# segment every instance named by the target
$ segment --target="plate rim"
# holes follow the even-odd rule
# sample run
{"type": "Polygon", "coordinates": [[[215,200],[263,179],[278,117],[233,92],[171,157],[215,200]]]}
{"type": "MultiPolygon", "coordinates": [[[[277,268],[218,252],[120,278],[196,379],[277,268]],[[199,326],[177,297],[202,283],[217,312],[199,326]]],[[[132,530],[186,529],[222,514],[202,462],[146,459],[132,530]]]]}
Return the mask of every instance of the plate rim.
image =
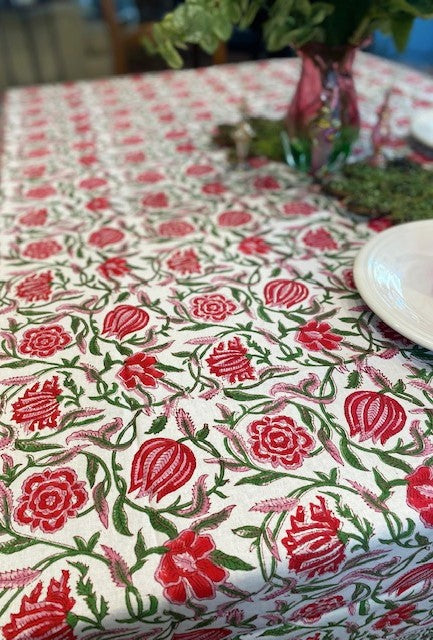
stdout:
{"type": "Polygon", "coordinates": [[[366,264],[366,258],[374,247],[382,242],[385,237],[390,237],[394,235],[404,234],[404,230],[408,228],[431,226],[433,232],[433,219],[429,219],[409,222],[397,225],[380,232],[368,240],[358,253],[355,258],[353,269],[354,280],[359,294],[363,300],[367,305],[378,317],[401,335],[409,339],[416,344],[421,346],[429,350],[433,350],[433,333],[430,341],[412,330],[410,325],[405,323],[402,329],[393,319],[394,316],[388,314],[387,310],[383,311],[384,307],[377,303],[377,297],[371,296],[367,284],[368,284],[367,269],[362,267],[366,264]]]}

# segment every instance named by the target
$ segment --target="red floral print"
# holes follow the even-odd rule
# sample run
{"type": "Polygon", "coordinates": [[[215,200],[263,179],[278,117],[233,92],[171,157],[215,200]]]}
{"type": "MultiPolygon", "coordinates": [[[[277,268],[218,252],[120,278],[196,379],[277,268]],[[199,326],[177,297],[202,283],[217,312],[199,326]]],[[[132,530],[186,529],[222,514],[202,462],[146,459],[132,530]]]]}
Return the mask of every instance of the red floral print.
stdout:
{"type": "Polygon", "coordinates": [[[361,442],[371,438],[375,444],[379,439],[382,445],[404,428],[406,421],[406,414],[403,408],[398,401],[393,398],[382,393],[371,391],[355,391],[346,398],[344,405],[344,410],[345,416],[350,428],[350,433],[351,437],[358,435],[361,442]]]}
{"type": "Polygon", "coordinates": [[[121,230],[109,227],[104,227],[100,229],[91,233],[88,240],[90,244],[100,248],[119,242],[124,239],[124,234],[121,230]]]}
{"type": "Polygon", "coordinates": [[[58,377],[54,376],[51,380],[46,380],[41,386],[39,382],[26,390],[24,394],[12,405],[13,409],[12,419],[19,424],[23,425],[30,431],[39,430],[45,428],[55,429],[57,426],[57,419],[60,415],[58,397],[62,392],[58,384],[58,377]]]}
{"type": "Polygon", "coordinates": [[[210,165],[201,165],[196,164],[196,165],[190,165],[186,171],[186,174],[190,176],[198,176],[205,175],[214,171],[214,168],[210,165]]]}
{"type": "Polygon", "coordinates": [[[331,325],[325,322],[317,322],[316,320],[312,320],[301,327],[296,336],[296,340],[304,345],[308,349],[312,351],[321,351],[322,349],[331,350],[339,349],[340,347],[339,343],[342,339],[342,337],[331,332],[331,325]]]}
{"type": "Polygon", "coordinates": [[[130,305],[118,305],[105,316],[102,333],[110,336],[114,336],[122,340],[126,335],[140,330],[148,324],[149,320],[149,314],[143,309],[130,305]]]}
{"type": "Polygon", "coordinates": [[[164,179],[164,175],[157,171],[153,170],[149,170],[141,173],[135,178],[136,182],[145,184],[149,182],[149,184],[158,182],[164,179]]]}
{"type": "Polygon", "coordinates": [[[98,163],[98,158],[93,154],[87,154],[89,155],[84,155],[79,158],[79,162],[84,166],[90,166],[94,164],[98,163]]]}
{"type": "Polygon", "coordinates": [[[172,640],[222,640],[233,634],[229,629],[220,629],[201,629],[185,632],[187,633],[174,634],[172,640]]]}
{"type": "Polygon", "coordinates": [[[43,199],[56,194],[56,190],[50,186],[39,186],[31,189],[26,192],[26,197],[30,199],[43,199]]]}
{"type": "Polygon", "coordinates": [[[289,308],[306,299],[309,294],[309,290],[303,283],[285,279],[276,279],[267,283],[264,290],[265,303],[270,306],[289,308]]]}
{"type": "Polygon", "coordinates": [[[206,360],[209,366],[211,372],[219,377],[224,377],[231,383],[248,379],[255,379],[255,372],[247,356],[247,350],[241,343],[239,336],[227,341],[227,344],[221,341],[215,348],[206,360]]]}
{"type": "Polygon", "coordinates": [[[23,215],[19,219],[19,224],[31,227],[41,226],[45,225],[47,218],[47,209],[34,209],[23,215]]]}
{"type": "Polygon", "coordinates": [[[319,495],[318,500],[319,504],[309,503],[310,516],[308,518],[304,507],[299,506],[295,515],[290,518],[291,528],[286,531],[287,537],[282,539],[282,543],[288,552],[289,560],[289,568],[296,573],[306,573],[308,578],[330,572],[336,572],[345,558],[345,547],[338,537],[340,522],[327,507],[324,498],[319,495]]]}
{"type": "Polygon", "coordinates": [[[137,497],[148,496],[151,500],[155,495],[157,503],[166,495],[175,491],[185,485],[192,476],[196,467],[195,457],[191,450],[184,444],[168,438],[150,438],[142,445],[134,457],[131,468],[131,481],[129,493],[139,490],[137,497]]]}
{"type": "Polygon", "coordinates": [[[156,193],[151,193],[145,196],[142,200],[142,205],[146,207],[164,208],[168,207],[169,202],[167,196],[162,192],[158,192],[156,193]]]}
{"type": "Polygon", "coordinates": [[[223,227],[232,227],[241,226],[248,223],[252,220],[251,214],[245,211],[237,210],[233,210],[231,211],[226,211],[220,214],[218,218],[218,224],[223,227]]]}
{"type": "Polygon", "coordinates": [[[88,190],[91,190],[102,187],[107,185],[107,181],[103,178],[93,177],[89,177],[91,178],[87,178],[80,181],[79,186],[80,188],[88,190]]]}
{"type": "Polygon", "coordinates": [[[25,248],[23,252],[23,256],[28,257],[34,259],[42,260],[50,257],[60,252],[63,248],[54,240],[40,240],[28,244],[25,248]]]}
{"type": "Polygon", "coordinates": [[[272,467],[282,467],[288,469],[295,469],[302,466],[304,459],[314,447],[314,440],[305,428],[296,424],[292,418],[282,415],[277,416],[266,416],[249,424],[248,431],[250,437],[251,453],[259,462],[271,463],[272,467]]]}
{"type": "Polygon", "coordinates": [[[110,203],[106,197],[98,197],[92,199],[86,204],[86,208],[94,212],[99,211],[106,209],[110,207],[110,203]]]}
{"type": "Polygon", "coordinates": [[[135,151],[137,152],[131,152],[126,154],[125,157],[125,162],[133,164],[137,164],[145,161],[145,155],[144,153],[140,151],[135,151]]]}
{"type": "Polygon", "coordinates": [[[307,624],[312,624],[320,620],[322,616],[327,613],[335,611],[345,606],[345,601],[343,597],[339,595],[322,598],[297,610],[291,618],[292,621],[296,621],[301,620],[307,624]]]}
{"type": "Polygon", "coordinates": [[[67,346],[72,340],[70,334],[65,331],[61,325],[47,325],[36,328],[27,329],[23,334],[23,338],[19,344],[18,349],[20,353],[38,357],[48,357],[67,346]]]}
{"type": "Polygon", "coordinates": [[[406,477],[407,485],[407,501],[408,505],[418,511],[422,522],[428,527],[433,527],[433,468],[428,466],[418,466],[411,474],[406,477]]]}
{"type": "Polygon", "coordinates": [[[203,194],[216,195],[220,195],[226,191],[226,188],[222,183],[218,182],[212,182],[214,183],[210,183],[203,185],[202,190],[203,194]]]}
{"type": "Polygon", "coordinates": [[[392,220],[388,217],[387,216],[383,216],[379,218],[375,218],[367,223],[367,225],[370,229],[375,231],[378,232],[385,230],[392,226],[393,224],[392,220]]]}
{"type": "Polygon", "coordinates": [[[188,235],[194,231],[194,226],[187,222],[183,220],[172,220],[160,224],[158,230],[159,235],[163,237],[182,237],[188,235]]]}
{"type": "Polygon", "coordinates": [[[156,387],[157,380],[163,377],[163,372],[156,370],[154,366],[157,362],[155,357],[146,355],[145,353],[137,353],[127,358],[118,374],[125,386],[129,389],[134,389],[140,384],[146,387],[156,387]]]}
{"type": "Polygon", "coordinates": [[[401,623],[411,619],[416,607],[414,604],[404,604],[389,611],[376,622],[373,626],[373,628],[378,629],[386,629],[390,627],[400,625],[401,623]]]}
{"type": "Polygon", "coordinates": [[[125,259],[118,257],[113,257],[108,259],[103,263],[97,267],[98,271],[107,279],[112,278],[116,276],[122,276],[127,274],[130,270],[125,259]]]}
{"type": "Polygon", "coordinates": [[[397,342],[405,346],[408,346],[413,344],[409,339],[403,336],[396,331],[390,327],[383,321],[379,321],[377,326],[383,337],[393,343],[397,342]]]}
{"type": "Polygon", "coordinates": [[[32,302],[40,300],[49,300],[51,293],[52,274],[49,270],[48,272],[36,273],[25,278],[22,282],[17,285],[16,292],[17,296],[24,299],[27,302],[32,302]]]}
{"type": "Polygon", "coordinates": [[[254,188],[262,190],[272,190],[279,189],[281,185],[273,176],[258,176],[254,181],[254,188]]]}
{"type": "Polygon", "coordinates": [[[28,477],[22,485],[22,494],[18,500],[18,505],[14,512],[14,517],[17,523],[23,526],[28,525],[33,532],[37,527],[45,533],[53,533],[63,528],[68,519],[75,517],[80,509],[87,503],[88,496],[84,487],[86,483],[79,481],[75,471],[69,467],[65,467],[52,470],[48,469],[40,473],[36,473],[28,477]]]}
{"type": "Polygon", "coordinates": [[[227,577],[227,572],[212,561],[210,557],[215,548],[214,542],[210,535],[199,535],[191,530],[184,530],[176,539],[163,543],[168,550],[161,558],[160,562],[155,574],[156,579],[164,588],[164,596],[171,602],[177,604],[184,604],[190,596],[200,600],[215,598],[215,585],[224,581],[227,577]]]}
{"type": "Polygon", "coordinates": [[[72,628],[67,621],[67,615],[73,608],[75,601],[70,595],[70,590],[68,583],[70,575],[69,571],[63,570],[59,582],[54,577],[50,580],[45,600],[40,600],[43,586],[42,581],[38,583],[28,596],[24,596],[21,602],[19,612],[11,615],[10,622],[3,627],[2,631],[5,640],[75,640],[76,636],[72,628]]]}
{"type": "Polygon", "coordinates": [[[357,289],[356,285],[354,280],[353,271],[352,269],[345,269],[342,274],[342,278],[344,283],[347,288],[353,291],[356,291],[357,289]]]}
{"type": "Polygon", "coordinates": [[[23,172],[24,172],[25,177],[29,179],[34,179],[41,178],[44,174],[46,170],[46,169],[45,165],[31,165],[33,166],[26,167],[23,172]]]}
{"type": "Polygon", "coordinates": [[[386,592],[391,594],[395,592],[398,597],[405,591],[415,586],[422,584],[422,583],[430,585],[433,580],[433,563],[423,563],[423,564],[411,570],[402,576],[399,576],[389,587],[386,592]]]}
{"type": "Polygon", "coordinates": [[[339,247],[328,231],[323,228],[321,228],[314,231],[312,230],[308,231],[303,238],[303,241],[305,245],[313,248],[317,248],[323,250],[331,250],[336,249],[339,247]]]}
{"type": "Polygon", "coordinates": [[[192,153],[197,148],[191,143],[183,143],[185,144],[181,144],[177,145],[176,150],[179,153],[192,153]]]}
{"type": "Polygon", "coordinates": [[[193,273],[200,273],[201,270],[199,261],[194,249],[188,249],[175,252],[167,261],[167,265],[170,269],[174,271],[179,271],[183,275],[193,273]]]}
{"type": "Polygon", "coordinates": [[[247,255],[255,255],[257,254],[262,255],[266,254],[270,251],[271,247],[265,242],[263,238],[255,236],[244,238],[239,244],[238,249],[243,253],[247,255]]]}
{"type": "Polygon", "coordinates": [[[317,207],[315,207],[308,203],[301,201],[294,201],[289,203],[288,203],[283,206],[283,210],[284,214],[289,215],[301,215],[306,216],[310,215],[314,212],[317,211],[317,207]]]}
{"type": "Polygon", "coordinates": [[[217,322],[223,321],[236,310],[236,305],[230,300],[219,294],[211,294],[194,297],[191,302],[191,312],[193,316],[217,322]]]}

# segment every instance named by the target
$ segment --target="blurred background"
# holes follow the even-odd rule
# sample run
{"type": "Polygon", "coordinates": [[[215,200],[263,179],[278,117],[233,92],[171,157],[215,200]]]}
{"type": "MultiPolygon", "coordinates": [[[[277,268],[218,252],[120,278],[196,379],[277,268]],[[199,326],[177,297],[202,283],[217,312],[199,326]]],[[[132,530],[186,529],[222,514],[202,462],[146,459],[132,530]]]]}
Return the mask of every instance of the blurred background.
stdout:
{"type": "MultiPolygon", "coordinates": [[[[149,29],[153,21],[176,6],[176,0],[0,0],[0,90],[13,86],[82,79],[88,79],[120,73],[158,70],[167,67],[160,58],[148,56],[140,45],[141,38],[149,29]]],[[[380,34],[376,34],[370,48],[375,53],[433,73],[433,21],[417,20],[407,49],[404,54],[398,54],[388,38],[380,34]]],[[[213,62],[229,62],[265,58],[266,54],[260,35],[260,23],[263,18],[259,15],[254,25],[246,32],[235,32],[227,47],[223,47],[211,58],[194,47],[185,53],[185,66],[199,66],[213,62]]],[[[280,55],[288,55],[290,51],[283,51],[280,55]]]]}

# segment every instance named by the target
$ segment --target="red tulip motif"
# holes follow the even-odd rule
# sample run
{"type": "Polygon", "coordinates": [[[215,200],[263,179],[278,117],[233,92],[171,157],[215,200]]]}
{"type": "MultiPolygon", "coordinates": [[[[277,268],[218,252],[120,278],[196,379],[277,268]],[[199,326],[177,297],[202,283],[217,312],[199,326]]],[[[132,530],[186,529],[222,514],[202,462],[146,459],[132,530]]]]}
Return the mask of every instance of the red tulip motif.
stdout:
{"type": "Polygon", "coordinates": [[[139,490],[138,497],[146,495],[151,499],[156,495],[157,502],[166,495],[182,487],[192,476],[196,467],[195,457],[191,450],[184,444],[168,438],[152,438],[143,443],[134,457],[131,469],[131,482],[129,493],[139,490]]]}
{"type": "Polygon", "coordinates": [[[403,408],[397,400],[382,393],[371,391],[357,391],[352,393],[346,398],[344,408],[345,416],[350,428],[350,436],[358,435],[361,442],[371,438],[375,444],[380,439],[381,445],[385,444],[387,440],[401,431],[406,423],[406,414],[403,408]]]}
{"type": "Polygon", "coordinates": [[[149,315],[145,310],[131,305],[119,305],[112,310],[105,316],[102,333],[122,339],[127,335],[133,332],[138,331],[146,326],[149,321],[149,315]]]}
{"type": "Polygon", "coordinates": [[[305,284],[287,279],[276,279],[267,283],[264,289],[265,302],[269,306],[290,308],[291,307],[307,298],[309,291],[305,284]]]}

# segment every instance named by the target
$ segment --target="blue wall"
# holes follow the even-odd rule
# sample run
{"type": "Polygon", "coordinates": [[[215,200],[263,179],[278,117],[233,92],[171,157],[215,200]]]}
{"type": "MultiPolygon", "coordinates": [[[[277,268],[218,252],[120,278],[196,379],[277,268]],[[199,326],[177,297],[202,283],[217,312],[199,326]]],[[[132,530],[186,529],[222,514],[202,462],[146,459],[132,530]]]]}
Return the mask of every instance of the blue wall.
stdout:
{"type": "Polygon", "coordinates": [[[424,69],[429,68],[433,71],[433,20],[426,20],[416,19],[414,25],[407,48],[403,53],[399,53],[396,49],[391,38],[378,32],[375,34],[373,43],[369,50],[379,55],[406,63],[413,66],[424,69]]]}

